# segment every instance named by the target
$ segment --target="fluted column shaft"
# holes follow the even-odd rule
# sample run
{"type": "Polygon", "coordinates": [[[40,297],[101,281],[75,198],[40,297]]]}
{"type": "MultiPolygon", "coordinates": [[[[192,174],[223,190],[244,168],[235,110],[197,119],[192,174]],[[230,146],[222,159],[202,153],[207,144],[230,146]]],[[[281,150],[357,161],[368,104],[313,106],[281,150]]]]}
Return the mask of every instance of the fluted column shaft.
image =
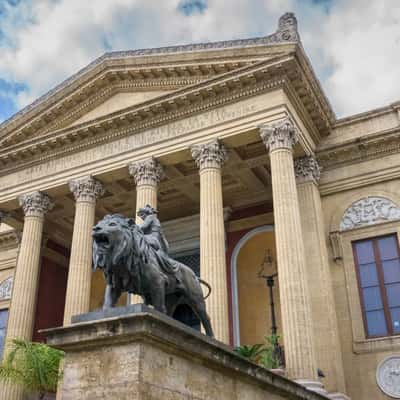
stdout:
{"type": "Polygon", "coordinates": [[[86,177],[82,179],[76,180],[70,182],[70,189],[73,193],[76,201],[74,224],[68,277],[64,315],[64,325],[70,325],[72,315],[82,314],[89,311],[91,290],[92,270],[92,249],[93,241],[91,233],[95,220],[95,209],[97,197],[103,194],[103,188],[100,182],[91,177],[86,177]]]}
{"type": "MultiPolygon", "coordinates": [[[[51,200],[46,194],[39,192],[32,193],[20,196],[19,202],[23,209],[25,215],[22,236],[17,264],[14,279],[12,297],[8,319],[5,354],[7,354],[9,346],[14,338],[18,338],[28,340],[32,339],[34,325],[35,319],[38,285],[40,274],[40,258],[44,217],[47,212],[53,207],[51,200]]],[[[23,398],[23,390],[19,387],[9,384],[3,384],[0,389],[0,398],[10,400],[19,400],[23,398]]]]}
{"type": "MultiPolygon", "coordinates": [[[[137,215],[138,210],[144,206],[149,205],[157,210],[157,197],[158,185],[164,174],[162,166],[154,157],[141,161],[130,163],[128,167],[130,175],[133,177],[136,185],[136,205],[135,220],[138,225],[144,221],[137,215]]],[[[130,300],[131,304],[143,303],[141,296],[133,295],[130,300]]]]}
{"type": "Polygon", "coordinates": [[[261,136],[270,153],[275,229],[277,253],[277,258],[283,337],[285,349],[287,375],[292,379],[316,380],[316,365],[313,344],[313,334],[309,294],[306,277],[305,256],[297,192],[296,186],[292,148],[297,140],[297,133],[293,125],[289,120],[285,120],[273,125],[263,125],[260,130],[261,136]]]}
{"type": "Polygon", "coordinates": [[[303,236],[307,238],[304,242],[307,259],[306,275],[309,286],[317,365],[323,371],[325,376],[324,382],[325,390],[345,393],[345,387],[342,358],[340,348],[340,344],[331,275],[329,270],[328,253],[326,244],[321,199],[318,187],[320,175],[320,168],[314,157],[306,156],[295,160],[295,170],[302,226],[303,236]]]}
{"type": "Polygon", "coordinates": [[[206,300],[207,309],[214,331],[215,337],[222,342],[229,343],[229,326],[227,281],[225,247],[225,236],[221,168],[227,156],[224,146],[217,140],[210,143],[191,147],[192,155],[200,170],[200,269],[201,277],[211,285],[212,289],[211,295],[206,300]]]}

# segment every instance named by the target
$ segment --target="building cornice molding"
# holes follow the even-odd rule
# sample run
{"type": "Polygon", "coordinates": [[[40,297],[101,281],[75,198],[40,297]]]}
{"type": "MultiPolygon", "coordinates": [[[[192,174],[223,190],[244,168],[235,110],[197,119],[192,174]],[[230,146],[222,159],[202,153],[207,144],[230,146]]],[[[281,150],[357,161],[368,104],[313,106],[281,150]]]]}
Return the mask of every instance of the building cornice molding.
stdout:
{"type": "MultiPolygon", "coordinates": [[[[298,73],[291,74],[294,82],[285,74],[298,67],[298,63],[291,54],[241,68],[206,81],[113,113],[73,127],[61,129],[27,141],[0,152],[0,162],[2,173],[6,175],[10,171],[39,163],[46,160],[94,146],[105,141],[109,141],[160,125],[184,118],[193,114],[222,106],[249,97],[280,88],[289,91],[290,88],[307,86],[307,79],[298,80],[298,73]]],[[[319,114],[313,122],[325,125],[329,123],[328,119],[322,120],[319,114]]],[[[306,99],[310,110],[315,106],[311,101],[315,97],[306,99]]],[[[311,95],[311,91],[305,90],[305,96],[311,95]]],[[[304,98],[300,100],[306,103],[304,98]]]]}
{"type": "Polygon", "coordinates": [[[392,129],[369,135],[367,137],[359,138],[336,145],[324,148],[317,151],[317,158],[324,170],[328,170],[364,161],[371,160],[392,154],[400,152],[400,129],[398,127],[392,129]]]}

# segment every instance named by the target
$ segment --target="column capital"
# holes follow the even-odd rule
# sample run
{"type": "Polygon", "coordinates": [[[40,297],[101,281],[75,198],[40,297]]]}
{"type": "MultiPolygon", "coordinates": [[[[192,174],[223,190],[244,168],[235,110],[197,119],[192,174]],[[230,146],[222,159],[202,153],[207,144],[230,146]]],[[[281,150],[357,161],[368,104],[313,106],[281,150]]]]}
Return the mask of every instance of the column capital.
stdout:
{"type": "Polygon", "coordinates": [[[133,162],[128,165],[129,174],[133,177],[136,185],[149,185],[156,186],[164,176],[164,170],[160,162],[153,157],[142,161],[133,162]]]}
{"type": "Polygon", "coordinates": [[[228,155],[226,148],[219,140],[215,139],[210,142],[202,144],[194,145],[190,148],[192,156],[200,170],[206,168],[221,168],[227,159],[228,155]]]}
{"type": "Polygon", "coordinates": [[[304,156],[294,160],[294,166],[296,179],[297,183],[310,182],[318,183],[320,179],[320,175],[321,169],[315,157],[311,156],[304,156]]]}
{"type": "Polygon", "coordinates": [[[274,123],[268,123],[264,124],[259,127],[260,131],[260,135],[262,140],[266,146],[269,152],[279,149],[287,149],[291,150],[298,141],[298,132],[292,121],[288,118],[284,119],[274,123]]]}
{"type": "Polygon", "coordinates": [[[48,195],[44,193],[39,191],[35,191],[35,192],[24,194],[18,197],[19,204],[22,208],[26,217],[31,216],[43,217],[44,215],[54,207],[54,203],[48,195]]]}
{"type": "Polygon", "coordinates": [[[103,195],[105,191],[102,183],[91,176],[87,176],[85,177],[69,181],[69,186],[70,190],[74,195],[76,201],[89,202],[95,202],[97,198],[103,195]]]}

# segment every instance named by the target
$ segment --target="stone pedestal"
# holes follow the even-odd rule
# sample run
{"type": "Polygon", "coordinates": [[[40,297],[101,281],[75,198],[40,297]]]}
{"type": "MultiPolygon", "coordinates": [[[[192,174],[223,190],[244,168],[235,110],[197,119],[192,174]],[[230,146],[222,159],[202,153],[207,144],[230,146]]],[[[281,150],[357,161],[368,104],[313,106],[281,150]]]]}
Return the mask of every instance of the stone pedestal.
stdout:
{"type": "Polygon", "coordinates": [[[66,352],[63,383],[60,391],[62,400],[100,400],[104,399],[133,400],[190,400],[228,400],[237,399],[246,400],[267,399],[272,400],[289,399],[326,400],[327,397],[311,391],[296,383],[260,367],[238,356],[222,343],[207,337],[141,304],[137,304],[107,312],[90,313],[73,319],[73,325],[46,331],[48,344],[66,352]]]}

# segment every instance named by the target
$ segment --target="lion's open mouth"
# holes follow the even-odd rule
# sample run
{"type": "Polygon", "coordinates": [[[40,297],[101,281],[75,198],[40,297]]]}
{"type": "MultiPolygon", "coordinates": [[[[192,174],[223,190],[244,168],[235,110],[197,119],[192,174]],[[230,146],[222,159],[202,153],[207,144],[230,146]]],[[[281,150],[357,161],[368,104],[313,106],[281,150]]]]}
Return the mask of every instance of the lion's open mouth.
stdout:
{"type": "Polygon", "coordinates": [[[104,247],[108,247],[110,244],[108,236],[104,234],[95,234],[94,236],[94,240],[95,240],[98,246],[104,247]]]}

